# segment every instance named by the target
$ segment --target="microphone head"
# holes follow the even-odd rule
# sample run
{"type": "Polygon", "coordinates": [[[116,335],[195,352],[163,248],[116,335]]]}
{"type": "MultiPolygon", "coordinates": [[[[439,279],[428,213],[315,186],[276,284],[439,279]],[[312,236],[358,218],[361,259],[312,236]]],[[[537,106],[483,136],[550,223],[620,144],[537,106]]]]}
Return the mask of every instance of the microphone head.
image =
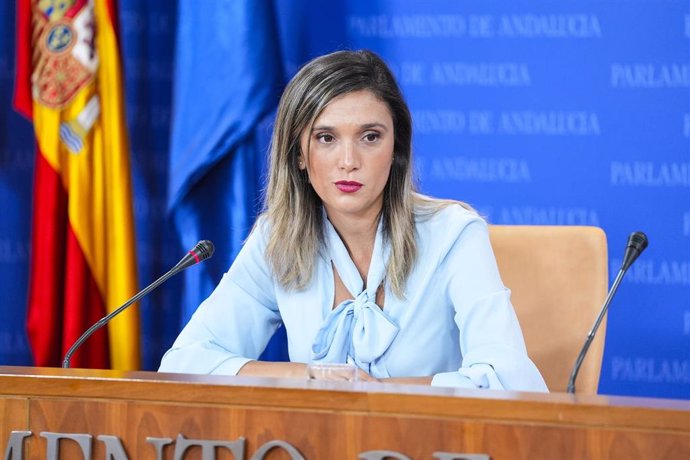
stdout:
{"type": "Polygon", "coordinates": [[[628,239],[622,266],[623,271],[627,270],[632,264],[647,247],[648,245],[648,239],[645,233],[637,231],[631,234],[628,239]]]}
{"type": "Polygon", "coordinates": [[[188,252],[178,263],[172,270],[175,273],[183,270],[191,266],[202,262],[210,258],[213,254],[215,250],[213,243],[207,240],[202,240],[197,243],[194,248],[188,251],[188,252]]]}
{"type": "Polygon", "coordinates": [[[627,247],[633,247],[641,253],[648,245],[648,239],[645,233],[637,231],[630,235],[628,240],[627,247]]]}
{"type": "Polygon", "coordinates": [[[198,259],[197,263],[212,257],[215,251],[214,245],[211,241],[207,240],[200,240],[196,245],[192,251],[197,255],[198,259]]]}

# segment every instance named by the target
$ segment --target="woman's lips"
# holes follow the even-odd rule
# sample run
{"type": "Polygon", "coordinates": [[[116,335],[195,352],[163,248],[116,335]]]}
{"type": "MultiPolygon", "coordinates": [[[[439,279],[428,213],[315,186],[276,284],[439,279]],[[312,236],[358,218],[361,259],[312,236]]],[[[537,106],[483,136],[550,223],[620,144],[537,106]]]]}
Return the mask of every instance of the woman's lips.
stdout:
{"type": "Polygon", "coordinates": [[[364,185],[360,183],[355,181],[339,181],[334,184],[341,192],[348,193],[353,193],[358,191],[364,185]]]}

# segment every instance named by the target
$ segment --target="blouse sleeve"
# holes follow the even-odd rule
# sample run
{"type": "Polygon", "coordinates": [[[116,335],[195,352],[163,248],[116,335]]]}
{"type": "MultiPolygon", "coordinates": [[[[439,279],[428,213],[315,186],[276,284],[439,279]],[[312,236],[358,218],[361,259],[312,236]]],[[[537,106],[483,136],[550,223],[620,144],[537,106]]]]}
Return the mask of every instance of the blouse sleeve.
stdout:
{"type": "Polygon", "coordinates": [[[197,373],[235,375],[244,364],[259,357],[271,337],[281,322],[275,299],[274,288],[270,270],[264,258],[265,240],[261,226],[257,225],[230,268],[212,294],[201,304],[169,350],[163,356],[158,372],[197,373]]]}
{"type": "Polygon", "coordinates": [[[534,363],[528,357],[520,326],[510,300],[510,292],[502,283],[489,238],[487,224],[477,216],[464,226],[453,243],[444,262],[448,279],[448,295],[455,310],[454,320],[459,330],[459,339],[462,356],[461,367],[455,372],[438,373],[433,377],[432,385],[477,388],[501,389],[519,391],[548,391],[545,383],[534,363]]]}

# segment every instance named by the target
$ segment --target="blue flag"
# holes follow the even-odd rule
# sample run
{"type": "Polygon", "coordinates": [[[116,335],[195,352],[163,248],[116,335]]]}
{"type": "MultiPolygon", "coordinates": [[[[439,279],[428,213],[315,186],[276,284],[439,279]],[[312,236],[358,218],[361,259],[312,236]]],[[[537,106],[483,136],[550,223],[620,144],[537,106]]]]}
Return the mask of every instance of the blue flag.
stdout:
{"type": "Polygon", "coordinates": [[[196,308],[210,293],[234,259],[251,228],[260,206],[261,175],[267,146],[262,141],[259,125],[277,106],[283,82],[280,52],[272,2],[265,0],[202,1],[179,0],[171,147],[169,171],[168,210],[172,214],[180,240],[185,248],[191,248],[200,239],[212,240],[216,247],[215,256],[200,266],[185,271],[185,293],[182,300],[182,323],[186,323],[196,308]]]}

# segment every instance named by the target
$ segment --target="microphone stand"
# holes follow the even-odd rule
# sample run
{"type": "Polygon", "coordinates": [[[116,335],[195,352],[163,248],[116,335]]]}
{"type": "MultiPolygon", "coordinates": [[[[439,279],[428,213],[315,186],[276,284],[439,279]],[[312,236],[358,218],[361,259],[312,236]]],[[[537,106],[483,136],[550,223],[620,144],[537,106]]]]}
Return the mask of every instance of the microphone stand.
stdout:
{"type": "Polygon", "coordinates": [[[619,285],[622,280],[626,270],[620,269],[615,279],[611,289],[608,294],[604,304],[592,328],[589,332],[581,350],[577,358],[573,369],[570,376],[567,388],[567,392],[571,394],[575,392],[575,382],[580,368],[588,350],[603,319],[608,309],[609,305],[615,294],[619,285]]]}
{"type": "Polygon", "coordinates": [[[69,368],[72,355],[92,334],[105,325],[114,317],[152,291],[176,274],[179,270],[176,266],[137,294],[121,306],[95,323],[75,341],[65,355],[62,365],[63,368],[69,368]]]}
{"type": "Polygon", "coordinates": [[[642,232],[633,232],[629,237],[621,267],[611,288],[608,293],[603,306],[592,328],[589,332],[581,350],[577,358],[569,379],[567,388],[567,392],[573,394],[575,391],[575,381],[582,363],[600,325],[612,299],[617,291],[619,285],[628,269],[645,249],[648,245],[648,240],[646,235],[642,232]]]}
{"type": "Polygon", "coordinates": [[[152,291],[158,287],[173,276],[191,266],[201,262],[211,257],[215,250],[213,243],[206,240],[202,240],[191,250],[171,269],[166,273],[137,294],[121,306],[95,323],[74,342],[65,355],[62,365],[63,368],[69,368],[72,355],[92,334],[105,325],[114,317],[152,291]]]}

